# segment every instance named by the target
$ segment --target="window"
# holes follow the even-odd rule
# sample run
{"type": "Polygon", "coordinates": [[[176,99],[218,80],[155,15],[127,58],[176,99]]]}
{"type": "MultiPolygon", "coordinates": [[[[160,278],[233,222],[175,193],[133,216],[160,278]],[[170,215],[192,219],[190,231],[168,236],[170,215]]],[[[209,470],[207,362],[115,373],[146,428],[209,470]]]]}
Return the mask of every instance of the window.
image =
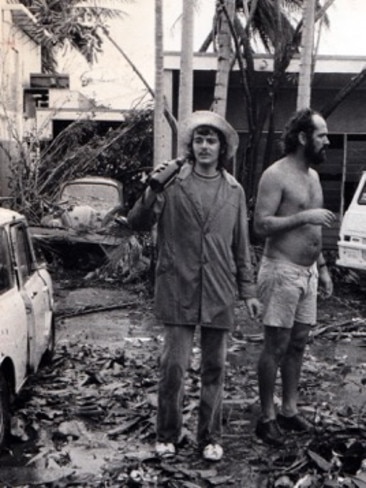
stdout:
{"type": "Polygon", "coordinates": [[[0,228],[0,294],[1,294],[8,290],[12,287],[13,283],[13,276],[11,272],[11,261],[10,257],[9,246],[6,233],[4,228],[0,228]]]}
{"type": "Polygon", "coordinates": [[[120,203],[119,192],[117,187],[109,184],[91,183],[72,183],[65,186],[61,196],[61,201],[66,201],[70,204],[79,205],[89,205],[96,210],[102,211],[105,210],[107,211],[114,207],[120,203]]]}
{"type": "Polygon", "coordinates": [[[17,225],[11,228],[12,234],[12,239],[15,245],[16,259],[20,277],[23,283],[25,282],[35,269],[33,256],[32,255],[26,231],[23,225],[17,225]]]}
{"type": "Polygon", "coordinates": [[[364,184],[359,197],[358,200],[358,204],[361,205],[366,205],[366,183],[364,184]]]}

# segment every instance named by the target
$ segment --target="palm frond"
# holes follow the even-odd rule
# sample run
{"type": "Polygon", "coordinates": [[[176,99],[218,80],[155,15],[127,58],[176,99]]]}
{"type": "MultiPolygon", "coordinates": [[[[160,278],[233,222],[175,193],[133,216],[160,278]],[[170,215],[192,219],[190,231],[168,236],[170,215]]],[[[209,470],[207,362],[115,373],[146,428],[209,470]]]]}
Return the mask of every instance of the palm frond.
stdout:
{"type": "MultiPolygon", "coordinates": [[[[260,0],[254,13],[250,27],[253,34],[258,36],[267,52],[273,52],[277,40],[278,42],[278,26],[277,21],[278,13],[280,16],[279,22],[281,26],[281,44],[284,46],[291,44],[294,40],[294,36],[297,27],[302,18],[302,13],[306,0],[282,0],[279,13],[277,11],[276,1],[272,0],[260,0]]],[[[237,0],[237,8],[244,13],[250,10],[252,0],[247,4],[247,8],[244,8],[243,0],[237,0]]],[[[324,25],[329,26],[329,18],[325,14],[323,18],[324,25]]],[[[319,12],[323,3],[318,1],[316,7],[319,12]]]]}
{"type": "MultiPolygon", "coordinates": [[[[253,16],[251,28],[253,32],[258,34],[264,47],[268,52],[272,52],[275,45],[278,34],[277,15],[278,15],[275,3],[271,0],[261,0],[258,4],[253,16]]],[[[292,41],[295,30],[287,11],[282,7],[279,11],[281,27],[281,40],[284,45],[292,41]]],[[[301,0],[294,0],[296,2],[301,0]]]]}
{"type": "Polygon", "coordinates": [[[107,29],[106,22],[113,18],[125,18],[128,14],[121,8],[134,0],[70,0],[66,2],[62,0],[20,0],[22,4],[26,6],[36,18],[37,22],[35,34],[42,47],[42,67],[44,72],[54,72],[57,68],[55,53],[55,47],[62,47],[67,43],[81,53],[89,63],[95,62],[99,53],[102,51],[103,39],[98,28],[107,29]]]}

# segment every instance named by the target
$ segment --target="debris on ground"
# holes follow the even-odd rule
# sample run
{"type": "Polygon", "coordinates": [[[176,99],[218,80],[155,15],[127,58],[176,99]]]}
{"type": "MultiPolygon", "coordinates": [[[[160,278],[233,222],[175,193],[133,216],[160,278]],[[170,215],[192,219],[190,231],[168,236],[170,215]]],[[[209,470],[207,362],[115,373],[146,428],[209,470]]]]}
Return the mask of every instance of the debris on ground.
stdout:
{"type": "MultiPolygon", "coordinates": [[[[366,414],[365,407],[366,363],[361,361],[350,364],[345,357],[333,354],[331,362],[327,354],[337,342],[333,333],[357,334],[365,329],[361,300],[352,307],[343,306],[336,309],[329,303],[326,308],[320,305],[322,311],[309,348],[306,352],[300,386],[300,408],[316,425],[312,434],[289,434],[284,449],[268,447],[253,434],[259,411],[259,403],[255,365],[253,359],[261,346],[260,328],[241,328],[230,339],[223,414],[225,455],[221,463],[213,464],[201,459],[195,441],[198,401],[200,389],[200,349],[195,345],[186,383],[183,434],[176,458],[172,460],[158,459],[154,451],[159,351],[162,343],[161,329],[153,330],[143,336],[127,335],[121,343],[102,346],[97,342],[68,339],[58,342],[53,362],[28,383],[15,406],[11,447],[1,455],[0,485],[4,486],[85,487],[143,487],[191,488],[200,487],[267,488],[339,487],[344,488],[366,488],[366,414]],[[21,468],[13,466],[22,459],[21,468]]],[[[96,312],[99,319],[103,312],[96,303],[79,308],[59,310],[58,321],[96,312]]],[[[114,309],[126,314],[136,310],[131,294],[114,309]]],[[[136,296],[142,313],[151,300],[136,296]]],[[[239,322],[243,322],[244,307],[240,305],[236,311],[239,322]]],[[[357,346],[362,352],[362,337],[356,337],[357,346]]],[[[104,313],[111,312],[113,305],[105,305],[104,313]]]]}

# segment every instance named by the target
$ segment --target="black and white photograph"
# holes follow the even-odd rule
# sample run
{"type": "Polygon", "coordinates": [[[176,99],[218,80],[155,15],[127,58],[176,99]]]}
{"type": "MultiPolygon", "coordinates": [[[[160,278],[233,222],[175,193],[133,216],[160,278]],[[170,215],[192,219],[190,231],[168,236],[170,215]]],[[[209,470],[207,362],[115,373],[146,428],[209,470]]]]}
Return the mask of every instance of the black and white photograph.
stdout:
{"type": "Polygon", "coordinates": [[[0,0],[0,488],[366,488],[366,0],[0,0]]]}

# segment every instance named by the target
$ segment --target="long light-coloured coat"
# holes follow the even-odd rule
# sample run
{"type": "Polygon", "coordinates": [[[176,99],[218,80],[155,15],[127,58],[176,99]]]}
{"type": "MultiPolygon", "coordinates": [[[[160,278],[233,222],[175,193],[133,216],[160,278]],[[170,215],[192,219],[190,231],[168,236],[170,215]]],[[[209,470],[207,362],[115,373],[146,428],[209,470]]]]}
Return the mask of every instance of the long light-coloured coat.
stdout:
{"type": "Polygon", "coordinates": [[[233,324],[235,299],[238,292],[240,298],[250,298],[256,296],[250,256],[246,206],[244,190],[236,180],[223,169],[222,180],[216,199],[207,217],[203,219],[199,198],[192,190],[192,165],[186,162],[173,182],[158,197],[153,207],[147,208],[143,197],[138,200],[128,216],[129,224],[137,230],[147,230],[157,221],[157,246],[158,254],[156,266],[155,295],[155,305],[158,318],[167,324],[199,325],[227,329],[233,324]]]}

